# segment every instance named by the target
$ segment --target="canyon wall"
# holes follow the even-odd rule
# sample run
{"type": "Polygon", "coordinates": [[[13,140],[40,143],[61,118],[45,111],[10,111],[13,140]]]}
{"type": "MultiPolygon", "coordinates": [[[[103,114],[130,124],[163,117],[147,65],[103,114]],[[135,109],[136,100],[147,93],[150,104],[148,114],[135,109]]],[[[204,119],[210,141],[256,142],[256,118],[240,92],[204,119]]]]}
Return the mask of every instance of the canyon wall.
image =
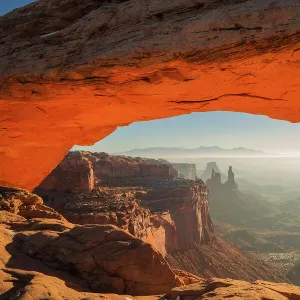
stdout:
{"type": "MultiPolygon", "coordinates": [[[[149,173],[145,176],[140,176],[144,166],[150,163],[152,167],[165,165],[169,166],[169,162],[119,156],[111,156],[105,153],[91,153],[82,151],[72,154],[72,158],[76,157],[80,162],[83,156],[91,162],[91,166],[98,166],[97,172],[102,179],[98,180],[95,174],[95,184],[92,190],[87,189],[79,192],[74,189],[63,193],[60,188],[56,190],[47,190],[43,184],[35,191],[44,198],[46,203],[63,215],[69,222],[86,226],[90,224],[113,225],[126,231],[157,249],[173,268],[179,268],[202,277],[228,277],[236,279],[253,280],[260,279],[281,281],[283,280],[276,270],[256,259],[247,257],[216,236],[210,216],[207,188],[201,180],[189,180],[178,177],[168,176],[167,178],[161,177],[161,173],[156,173],[156,179],[149,173]],[[102,163],[98,165],[98,159],[102,163]]],[[[215,172],[212,180],[219,179],[216,183],[227,189],[232,189],[234,181],[232,170],[229,170],[229,184],[222,184],[220,176],[215,172]]],[[[61,177],[59,166],[51,176],[61,177]]],[[[85,170],[78,165],[78,171],[84,172],[85,170]]]]}
{"type": "Polygon", "coordinates": [[[89,191],[93,189],[95,184],[107,184],[107,182],[120,184],[120,181],[129,183],[133,181],[156,181],[177,178],[179,175],[177,170],[168,164],[156,164],[150,163],[140,158],[134,158],[122,156],[112,156],[103,152],[74,151],[69,153],[63,160],[47,177],[39,186],[39,189],[76,192],[85,191],[89,191]]]}
{"type": "Polygon", "coordinates": [[[179,173],[168,163],[155,163],[154,159],[150,162],[142,159],[122,156],[112,156],[105,153],[93,153],[76,151],[68,154],[62,162],[41,184],[35,191],[45,199],[47,199],[47,203],[63,214],[70,222],[80,224],[112,224],[128,231],[135,236],[151,243],[164,255],[179,250],[185,250],[200,244],[208,242],[213,231],[213,226],[209,214],[207,189],[202,181],[187,180],[179,178],[179,173]],[[84,162],[88,168],[82,168],[82,162],[84,162]]]}
{"type": "Polygon", "coordinates": [[[154,212],[159,211],[168,211],[172,220],[175,224],[177,239],[178,237],[178,250],[186,250],[201,244],[209,242],[210,238],[213,233],[213,225],[209,215],[208,200],[208,194],[205,185],[200,181],[181,181],[178,187],[178,182],[173,186],[171,186],[160,189],[154,189],[146,193],[141,196],[142,202],[145,206],[150,208],[150,210],[154,212]]]}
{"type": "Polygon", "coordinates": [[[84,156],[84,153],[69,153],[69,155],[63,159],[63,161],[48,175],[42,183],[41,187],[47,190],[67,191],[72,192],[88,191],[93,189],[95,180],[94,175],[94,171],[92,162],[84,156]]]}
{"type": "Polygon", "coordinates": [[[267,115],[271,117],[296,122],[300,121],[299,104],[300,87],[299,76],[299,33],[300,9],[298,0],[247,0],[233,0],[229,1],[205,0],[198,2],[181,0],[145,3],[141,0],[117,1],[108,2],[91,0],[77,1],[40,0],[0,17],[0,102],[1,130],[0,151],[0,184],[33,189],[52,171],[74,145],[91,145],[113,132],[119,126],[126,126],[134,122],[163,118],[199,111],[235,111],[267,115]]]}

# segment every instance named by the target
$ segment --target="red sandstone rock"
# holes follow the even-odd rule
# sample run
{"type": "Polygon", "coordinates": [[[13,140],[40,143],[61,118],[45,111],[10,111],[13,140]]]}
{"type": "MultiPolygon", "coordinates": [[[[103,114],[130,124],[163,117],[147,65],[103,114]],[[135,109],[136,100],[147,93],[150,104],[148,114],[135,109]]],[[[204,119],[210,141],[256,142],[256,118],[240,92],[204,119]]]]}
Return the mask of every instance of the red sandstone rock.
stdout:
{"type": "Polygon", "coordinates": [[[95,176],[100,180],[100,185],[102,180],[104,181],[107,179],[142,179],[144,178],[149,181],[152,180],[161,180],[173,178],[178,177],[178,173],[173,167],[168,164],[162,164],[158,162],[150,162],[141,158],[134,158],[123,156],[112,156],[105,153],[99,153],[87,153],[87,155],[91,156],[94,161],[95,176]]]}
{"type": "Polygon", "coordinates": [[[46,231],[36,233],[32,232],[23,232],[16,235],[17,240],[19,240],[23,251],[28,255],[32,256],[42,261],[47,265],[59,269],[65,269],[77,272],[79,276],[87,281],[94,292],[112,292],[120,294],[128,293],[134,295],[150,295],[163,293],[171,290],[171,288],[183,284],[180,280],[164,260],[160,253],[149,244],[144,243],[124,231],[112,226],[88,225],[81,227],[76,227],[63,233],[46,231]]]}
{"type": "Polygon", "coordinates": [[[95,143],[112,132],[119,126],[127,125],[133,122],[162,118],[198,111],[236,111],[267,115],[271,117],[296,122],[300,121],[298,97],[300,92],[299,71],[299,29],[300,9],[298,0],[265,0],[231,1],[205,0],[201,2],[177,0],[173,1],[155,1],[146,6],[139,0],[120,1],[109,3],[95,0],[79,1],[40,0],[24,8],[16,10],[0,18],[0,47],[1,64],[0,68],[1,132],[0,185],[18,186],[32,190],[51,172],[74,144],[86,145],[95,143]]]}
{"type": "Polygon", "coordinates": [[[285,284],[272,284],[267,282],[249,283],[244,281],[217,279],[210,280],[173,289],[168,296],[130,296],[111,294],[104,294],[79,292],[66,286],[62,280],[53,277],[47,276],[37,272],[8,269],[0,270],[0,295],[4,295],[24,300],[29,298],[33,300],[39,300],[43,297],[58,300],[123,300],[127,299],[138,300],[153,300],[166,299],[177,300],[179,295],[181,300],[195,300],[200,299],[220,300],[230,298],[238,300],[259,300],[263,299],[278,300],[297,300],[300,296],[300,288],[285,284]]]}
{"type": "MultiPolygon", "coordinates": [[[[126,299],[126,295],[106,294],[79,292],[67,286],[63,280],[36,272],[10,269],[0,270],[0,296],[7,297],[3,299],[14,299],[25,300],[29,299],[34,300],[46,299],[61,300],[83,300],[81,299],[90,300],[122,300],[126,299]]],[[[127,300],[159,300],[160,296],[139,296],[137,297],[127,296],[127,300]]]]}
{"type": "MultiPolygon", "coordinates": [[[[212,223],[209,215],[207,190],[202,181],[191,181],[180,179],[171,179],[159,182],[152,177],[146,177],[142,180],[137,181],[130,179],[128,171],[132,170],[131,165],[145,164],[140,158],[112,157],[104,153],[82,153],[91,156],[90,161],[97,156],[106,164],[108,160],[113,162],[114,170],[127,170],[127,172],[121,172],[112,182],[108,181],[106,184],[126,184],[126,186],[101,186],[105,181],[98,181],[99,186],[92,191],[79,193],[61,193],[37,189],[51,204],[55,208],[71,222],[79,224],[112,224],[129,232],[136,237],[153,245],[168,261],[173,267],[191,271],[199,276],[209,278],[214,276],[248,280],[262,279],[267,280],[283,280],[274,269],[254,259],[250,259],[223,241],[215,237],[212,223]],[[129,184],[139,183],[138,187],[129,184]]],[[[62,176],[58,171],[55,176],[62,176]]],[[[157,162],[154,159],[151,163],[157,162]]]]}
{"type": "Polygon", "coordinates": [[[59,214],[51,208],[43,205],[43,200],[38,195],[32,194],[25,190],[0,186],[0,209],[19,215],[27,219],[34,218],[42,218],[57,219],[65,221],[64,217],[59,214]]]}
{"type": "Polygon", "coordinates": [[[123,182],[135,180],[149,181],[154,180],[163,180],[178,177],[178,173],[170,164],[151,163],[140,158],[134,158],[122,156],[112,156],[103,152],[93,152],[77,151],[75,152],[70,152],[64,159],[39,186],[38,189],[47,191],[51,190],[67,192],[74,192],[89,191],[93,189],[95,184],[102,185],[110,181],[123,182]]]}
{"type": "MultiPolygon", "coordinates": [[[[278,284],[260,281],[251,284],[247,282],[227,279],[214,279],[206,281],[183,271],[171,269],[159,253],[150,246],[135,238],[127,233],[112,226],[92,226],[74,227],[59,220],[51,219],[32,219],[28,220],[12,213],[2,210],[0,214],[0,220],[4,225],[0,225],[0,299],[15,298],[22,300],[30,299],[38,300],[42,297],[58,300],[79,300],[83,299],[92,300],[104,299],[111,300],[125,300],[125,296],[84,292],[82,290],[89,291],[86,281],[90,283],[89,286],[96,290],[106,290],[112,287],[122,289],[124,284],[126,288],[126,293],[146,293],[157,292],[169,289],[174,284],[180,284],[182,288],[176,288],[169,292],[173,300],[180,296],[182,300],[209,299],[220,300],[225,298],[250,299],[297,300],[300,295],[300,288],[285,284],[278,284]],[[198,282],[198,283],[182,287],[183,285],[198,282]],[[18,231],[17,233],[6,228],[11,228],[18,231]],[[23,271],[27,269],[40,272],[23,271]],[[23,224],[23,229],[18,225],[23,224]],[[79,275],[85,279],[80,279],[79,275]]],[[[157,300],[168,296],[158,296],[140,297],[128,296],[129,299],[140,300],[157,300]]],[[[24,191],[17,190],[24,196],[24,191]]],[[[12,193],[16,194],[15,188],[12,193]]]]}
{"type": "MultiPolygon", "coordinates": [[[[90,193],[72,194],[60,194],[47,190],[47,185],[42,184],[35,190],[41,195],[48,198],[50,205],[58,210],[71,222],[79,224],[112,224],[128,231],[135,236],[154,245],[164,256],[176,250],[186,250],[202,243],[208,242],[213,231],[213,226],[209,215],[206,186],[200,181],[173,180],[168,171],[167,181],[159,181],[165,178],[163,173],[155,175],[141,175],[141,167],[148,166],[146,162],[138,158],[133,159],[125,157],[112,157],[104,153],[86,153],[82,154],[90,157],[90,162],[94,158],[94,168],[113,162],[113,169],[119,172],[116,178],[113,172],[109,175],[114,184],[133,184],[132,187],[101,188],[101,192],[96,189],[90,193]],[[164,213],[151,216],[149,210],[144,208],[135,199],[140,198],[143,204],[154,212],[162,212],[164,213]],[[135,183],[140,184],[141,188],[134,188],[135,183]],[[136,169],[136,173],[130,173],[133,169],[132,164],[136,169]],[[103,164],[98,163],[97,156],[102,160],[103,164]],[[122,168],[128,172],[122,172],[122,168]]],[[[58,171],[64,167],[65,163],[61,163],[49,177],[55,182],[62,181],[63,172],[58,171]]],[[[99,168],[99,177],[106,178],[102,175],[106,172],[105,166],[103,170],[99,168]]],[[[80,170],[79,176],[86,177],[86,170],[80,170]]],[[[97,184],[101,186],[106,180],[102,179],[97,184]]],[[[65,187],[71,187],[68,181],[65,187]]],[[[81,158],[79,151],[76,156],[81,158]]],[[[72,178],[71,171],[68,176],[72,178]]],[[[65,190],[62,185],[60,190],[65,190]]],[[[77,168],[74,173],[77,174],[77,168]]]]}
{"type": "Polygon", "coordinates": [[[300,288],[288,284],[263,282],[259,281],[253,283],[237,280],[212,278],[214,279],[173,289],[170,295],[171,300],[176,300],[180,298],[182,300],[198,300],[196,299],[211,300],[233,299],[240,300],[260,300],[264,299],[273,300],[295,300],[300,299],[300,288]]]}
{"type": "Polygon", "coordinates": [[[173,221],[176,229],[176,236],[178,240],[177,250],[184,250],[192,248],[196,245],[208,242],[213,232],[213,225],[209,215],[208,200],[208,193],[206,188],[202,181],[183,181],[177,186],[172,186],[172,184],[168,187],[157,189],[153,189],[141,196],[142,202],[153,211],[169,211],[171,220],[173,221]]]}
{"type": "Polygon", "coordinates": [[[93,164],[89,159],[85,157],[84,153],[80,152],[76,152],[74,153],[69,153],[64,159],[45,179],[41,184],[41,188],[48,190],[67,191],[72,192],[88,191],[94,189],[94,175],[93,164]]]}

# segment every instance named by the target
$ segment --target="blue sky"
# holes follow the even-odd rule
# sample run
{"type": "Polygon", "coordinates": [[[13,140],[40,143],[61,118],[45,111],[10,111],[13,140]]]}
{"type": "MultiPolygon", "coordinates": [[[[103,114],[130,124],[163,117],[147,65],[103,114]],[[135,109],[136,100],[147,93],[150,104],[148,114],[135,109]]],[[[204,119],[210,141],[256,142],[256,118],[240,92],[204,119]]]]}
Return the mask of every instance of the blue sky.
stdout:
{"type": "Polygon", "coordinates": [[[212,146],[216,145],[224,148],[243,147],[262,150],[266,152],[275,153],[285,153],[300,154],[300,141],[299,137],[300,127],[300,123],[294,124],[288,122],[271,119],[265,116],[253,115],[241,113],[225,112],[206,112],[204,113],[195,113],[172,118],[144,122],[134,123],[129,126],[120,128],[105,139],[97,143],[91,147],[77,147],[74,149],[84,149],[92,151],[120,152],[136,148],[142,148],[158,146],[165,147],[176,147],[195,148],[201,146],[212,146]]]}
{"type": "Polygon", "coordinates": [[[19,7],[23,6],[29,3],[34,2],[33,0],[0,0],[1,1],[0,6],[0,15],[3,15],[16,8],[19,7]]]}
{"type": "MultiPolygon", "coordinates": [[[[115,132],[104,140],[97,143],[92,147],[80,147],[78,148],[94,151],[121,152],[135,148],[141,148],[154,146],[171,147],[181,147],[192,148],[202,146],[211,146],[216,145],[226,148],[239,147],[241,146],[276,153],[300,153],[300,141],[299,136],[300,128],[300,124],[293,124],[288,122],[269,119],[268,117],[238,113],[226,112],[207,112],[205,113],[195,113],[178,117],[146,122],[135,123],[127,127],[120,128],[115,132]]],[[[34,1],[30,0],[0,0],[0,16],[15,8],[23,6],[34,1]]]]}

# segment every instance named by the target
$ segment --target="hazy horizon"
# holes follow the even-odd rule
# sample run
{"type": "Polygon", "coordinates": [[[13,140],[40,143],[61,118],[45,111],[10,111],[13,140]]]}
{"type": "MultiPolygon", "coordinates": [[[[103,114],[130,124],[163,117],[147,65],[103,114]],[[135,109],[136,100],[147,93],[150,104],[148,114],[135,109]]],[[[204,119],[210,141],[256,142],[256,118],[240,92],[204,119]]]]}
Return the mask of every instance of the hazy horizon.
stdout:
{"type": "Polygon", "coordinates": [[[72,148],[72,150],[83,150],[99,152],[118,153],[124,152],[135,149],[142,149],[152,147],[196,148],[202,146],[217,146],[226,149],[238,148],[241,147],[261,151],[268,153],[272,156],[300,157],[300,139],[296,138],[300,131],[300,123],[292,123],[285,121],[271,119],[265,116],[242,113],[226,112],[205,112],[203,113],[194,113],[170,118],[141,122],[137,122],[125,127],[120,127],[113,133],[109,136],[91,146],[83,146],[79,145],[72,148]]]}

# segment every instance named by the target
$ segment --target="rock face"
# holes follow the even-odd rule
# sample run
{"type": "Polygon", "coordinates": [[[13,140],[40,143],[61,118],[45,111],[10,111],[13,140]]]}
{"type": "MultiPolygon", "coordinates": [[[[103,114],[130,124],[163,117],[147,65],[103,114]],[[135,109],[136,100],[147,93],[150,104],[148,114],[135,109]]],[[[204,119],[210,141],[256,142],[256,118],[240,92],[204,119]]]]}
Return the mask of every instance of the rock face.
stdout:
{"type": "Polygon", "coordinates": [[[186,300],[192,300],[203,299],[216,300],[228,298],[233,298],[237,300],[259,300],[263,299],[278,300],[297,300],[300,296],[300,288],[287,284],[282,283],[278,284],[264,281],[257,281],[253,283],[242,281],[226,279],[216,279],[204,280],[200,283],[196,283],[174,289],[166,295],[150,296],[137,296],[139,297],[111,294],[104,294],[79,292],[66,286],[63,281],[53,277],[47,276],[37,272],[14,270],[10,269],[0,270],[0,295],[9,298],[17,297],[21,300],[25,300],[29,297],[33,300],[39,300],[43,297],[46,298],[50,295],[53,299],[64,300],[122,300],[126,299],[141,300],[157,300],[162,299],[175,300],[179,299],[186,300]]]}
{"type": "Polygon", "coordinates": [[[272,211],[273,207],[264,201],[251,195],[245,194],[239,190],[234,178],[233,168],[229,167],[227,180],[224,182],[220,173],[218,173],[213,170],[210,178],[206,182],[209,192],[209,199],[210,213],[215,220],[243,228],[268,228],[270,223],[266,218],[272,211]]]}
{"type": "Polygon", "coordinates": [[[60,212],[69,222],[80,224],[111,224],[128,231],[135,236],[145,241],[150,243],[160,251],[164,256],[175,251],[187,249],[195,245],[208,242],[213,232],[213,226],[209,214],[206,188],[202,182],[197,182],[181,180],[159,182],[166,187],[153,185],[153,188],[147,187],[104,187],[96,189],[90,192],[75,194],[54,192],[37,189],[38,193],[47,199],[47,203],[60,212]]]}
{"type": "Polygon", "coordinates": [[[225,185],[228,189],[232,190],[236,190],[238,187],[237,183],[236,183],[234,178],[234,174],[232,170],[232,166],[230,166],[228,172],[228,178],[226,182],[225,181],[225,185]]]}
{"type": "Polygon", "coordinates": [[[152,243],[165,255],[176,250],[185,250],[197,244],[208,242],[213,231],[213,227],[208,208],[207,190],[202,181],[178,179],[179,174],[169,163],[154,164],[155,160],[146,160],[121,156],[111,156],[106,153],[74,152],[68,155],[63,161],[44,181],[35,191],[47,199],[48,203],[63,214],[71,222],[81,224],[112,224],[124,229],[139,238],[152,243]],[[88,178],[93,173],[96,190],[90,192],[89,185],[84,190],[88,193],[77,194],[76,178],[88,178]],[[80,163],[84,158],[88,160],[94,171],[82,168],[80,163]],[[69,190],[73,195],[60,194],[59,192],[69,190]],[[76,168],[69,168],[69,159],[76,168]],[[57,187],[47,182],[58,183],[57,187]]]}
{"type": "Polygon", "coordinates": [[[141,0],[104,2],[95,0],[79,1],[40,0],[0,17],[0,50],[1,62],[0,73],[1,127],[0,184],[25,188],[32,190],[51,172],[74,144],[84,145],[92,144],[108,135],[118,127],[134,122],[173,116],[198,111],[238,111],[265,115],[294,122],[300,121],[298,97],[300,92],[299,73],[299,31],[300,9],[298,0],[247,0],[233,0],[229,1],[209,0],[198,2],[181,0],[145,3],[141,0]]]}
{"type": "Polygon", "coordinates": [[[214,299],[218,300],[230,298],[238,300],[260,300],[264,299],[275,300],[296,300],[300,298],[300,288],[288,284],[280,283],[280,284],[263,281],[257,281],[253,283],[228,279],[219,279],[215,278],[213,279],[183,287],[173,289],[169,295],[171,300],[175,300],[179,299],[186,300],[195,300],[199,299],[207,300],[214,299]]]}
{"type": "MultiPolygon", "coordinates": [[[[33,219],[27,219],[5,210],[0,210],[0,268],[8,267],[13,268],[35,270],[48,275],[53,275],[66,281],[68,285],[80,290],[98,292],[112,292],[122,294],[128,293],[134,295],[160,294],[169,291],[174,287],[199,281],[198,277],[185,272],[172,269],[164,259],[160,253],[149,244],[112,225],[97,225],[75,226],[63,220],[49,219],[47,215],[33,219]]],[[[2,187],[4,199],[10,198],[12,192],[16,193],[21,190],[6,189],[2,187]]],[[[40,199],[39,197],[22,190],[22,194],[26,194],[26,199],[40,199]]]]}
{"type": "Polygon", "coordinates": [[[207,190],[202,181],[183,181],[180,187],[171,187],[160,189],[154,189],[143,195],[141,195],[142,202],[154,212],[159,211],[170,211],[170,216],[176,228],[176,233],[178,240],[178,250],[185,250],[209,241],[213,232],[213,225],[209,215],[208,200],[208,195],[207,190]]]}
{"type": "Polygon", "coordinates": [[[25,190],[6,187],[0,186],[0,209],[11,213],[19,215],[27,219],[36,218],[48,218],[52,219],[65,220],[63,217],[54,210],[47,206],[43,205],[43,200],[36,195],[32,194],[25,190]]]}
{"type": "Polygon", "coordinates": [[[172,163],[172,165],[179,173],[183,175],[185,179],[189,179],[194,180],[196,179],[197,175],[196,165],[194,164],[182,163],[172,163]]]}
{"type": "MultiPolygon", "coordinates": [[[[277,275],[275,270],[257,260],[249,258],[215,236],[208,205],[208,191],[202,180],[188,180],[170,176],[162,181],[159,173],[156,178],[148,175],[141,177],[140,172],[146,161],[138,158],[111,156],[104,153],[88,153],[83,155],[89,155],[90,159],[97,157],[102,157],[104,171],[100,170],[102,165],[98,164],[98,175],[102,180],[95,179],[95,187],[92,191],[64,193],[59,190],[43,190],[43,184],[35,191],[45,199],[46,203],[61,213],[69,222],[84,225],[90,224],[115,225],[156,248],[162,255],[174,268],[192,272],[202,277],[230,277],[235,279],[254,280],[259,279],[280,281],[284,279],[277,275]],[[114,172],[108,173],[106,161],[113,161],[114,172]]],[[[231,185],[222,184],[219,177],[219,186],[229,189],[231,185]]],[[[146,162],[155,166],[156,160],[147,159],[146,162]]],[[[168,165],[167,161],[159,160],[160,164],[168,165]]],[[[53,172],[52,176],[61,176],[53,172]]]]}
{"type": "Polygon", "coordinates": [[[72,192],[89,191],[94,188],[94,172],[93,165],[91,161],[85,157],[83,153],[70,153],[47,177],[43,182],[42,185],[43,188],[48,190],[67,191],[72,192]]]}
{"type": "Polygon", "coordinates": [[[23,252],[28,255],[40,260],[46,265],[59,269],[65,269],[69,272],[75,272],[88,283],[92,291],[99,292],[123,294],[128,293],[132,295],[152,295],[164,293],[181,284],[180,280],[164,260],[160,253],[153,248],[150,244],[145,243],[122,230],[110,225],[106,226],[96,225],[87,225],[82,227],[75,227],[68,231],[61,233],[45,232],[39,233],[25,232],[17,234],[15,238],[19,242],[23,252]]]}
{"type": "MultiPolygon", "coordinates": [[[[89,300],[124,300],[124,296],[115,294],[100,294],[96,293],[80,292],[67,286],[64,281],[52,276],[48,276],[38,272],[20,270],[10,269],[0,270],[0,295],[4,300],[9,299],[17,299],[22,300],[31,299],[33,300],[48,299],[63,300],[80,300],[84,299],[89,300]]],[[[140,297],[136,298],[131,297],[128,299],[147,300],[158,300],[158,297],[154,297],[150,299],[147,297],[140,297]]]]}
{"type": "Polygon", "coordinates": [[[211,174],[211,179],[207,179],[206,184],[210,192],[210,199],[212,199],[216,198],[215,194],[223,194],[221,193],[227,194],[237,189],[238,188],[237,183],[236,183],[234,178],[234,174],[232,170],[232,166],[230,166],[228,172],[228,177],[227,181],[223,184],[221,181],[221,173],[216,172],[213,168],[211,174]]]}
{"type": "MultiPolygon", "coordinates": [[[[39,300],[43,298],[59,300],[101,300],[122,300],[126,299],[141,300],[176,299],[195,300],[200,297],[204,299],[220,299],[234,297],[238,299],[285,299],[294,300],[300,297],[300,288],[285,284],[278,284],[261,281],[252,283],[227,279],[216,279],[204,280],[183,271],[171,268],[161,255],[150,244],[145,243],[126,232],[111,225],[93,225],[77,226],[61,220],[44,218],[26,219],[14,213],[0,209],[0,299],[39,300]],[[108,294],[102,294],[97,291],[108,292],[113,291],[124,295],[108,294]],[[135,296],[133,295],[152,294],[160,294],[160,296],[135,296]]],[[[2,188],[2,195],[9,200],[13,194],[19,198],[27,196],[24,202],[30,199],[40,199],[36,196],[25,191],[2,188]]]]}
{"type": "Polygon", "coordinates": [[[64,159],[49,175],[39,186],[38,189],[50,191],[50,190],[66,192],[78,192],[91,191],[96,184],[114,184],[115,181],[119,185],[121,180],[123,184],[132,184],[133,180],[135,182],[157,181],[175,178],[179,176],[178,172],[174,168],[168,164],[156,163],[158,164],[151,163],[140,158],[134,158],[119,156],[112,156],[103,152],[93,152],[77,151],[75,152],[70,152],[64,159]]]}

